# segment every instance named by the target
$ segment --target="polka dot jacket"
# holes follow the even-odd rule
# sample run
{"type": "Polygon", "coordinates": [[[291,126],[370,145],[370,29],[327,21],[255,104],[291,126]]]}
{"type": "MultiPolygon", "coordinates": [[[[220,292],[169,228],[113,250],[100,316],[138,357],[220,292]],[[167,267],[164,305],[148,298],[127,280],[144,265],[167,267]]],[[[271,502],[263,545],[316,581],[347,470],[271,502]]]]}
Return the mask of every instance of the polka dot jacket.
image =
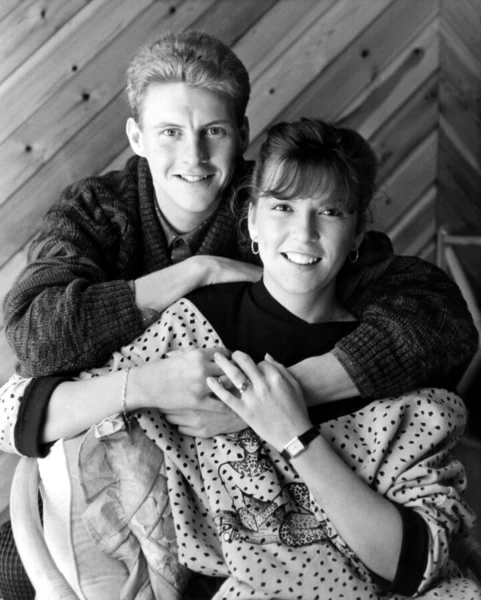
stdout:
{"type": "MultiPolygon", "coordinates": [[[[199,439],[182,436],[156,411],[146,409],[137,414],[139,426],[162,451],[165,461],[164,469],[170,503],[169,514],[177,533],[177,549],[180,563],[197,572],[227,578],[214,600],[237,598],[319,599],[360,598],[404,598],[372,574],[344,542],[294,470],[277,452],[248,429],[238,434],[199,439]]],[[[429,531],[426,565],[416,595],[423,598],[481,598],[481,593],[474,583],[464,578],[449,557],[449,541],[454,534],[467,532],[474,526],[474,515],[461,497],[466,485],[463,467],[449,452],[462,433],[466,418],[465,406],[455,394],[436,389],[422,389],[401,397],[376,401],[355,412],[321,424],[320,431],[361,479],[393,503],[414,510],[425,522],[429,531]]],[[[164,312],[161,318],[132,343],[114,354],[105,367],[82,373],[85,378],[163,358],[170,352],[187,348],[223,345],[212,326],[189,300],[181,299],[164,312]]],[[[9,381],[9,411],[12,424],[26,380],[9,381]]],[[[3,434],[11,450],[15,448],[14,440],[7,427],[3,434]]]]}

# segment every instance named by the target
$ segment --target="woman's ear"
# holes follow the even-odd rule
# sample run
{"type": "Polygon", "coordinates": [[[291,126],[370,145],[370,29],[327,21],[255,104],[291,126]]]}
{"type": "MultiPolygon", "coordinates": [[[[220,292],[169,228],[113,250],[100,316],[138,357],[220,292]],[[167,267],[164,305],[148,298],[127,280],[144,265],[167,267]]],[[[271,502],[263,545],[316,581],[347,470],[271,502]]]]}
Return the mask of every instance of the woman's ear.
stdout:
{"type": "Polygon", "coordinates": [[[248,229],[250,237],[252,241],[257,241],[257,228],[255,223],[256,219],[256,207],[250,202],[248,212],[248,229]]]}
{"type": "Polygon", "coordinates": [[[359,250],[360,245],[361,245],[365,235],[365,231],[363,229],[363,231],[357,234],[354,239],[353,246],[353,250],[359,250]]]}
{"type": "Polygon", "coordinates": [[[139,126],[135,120],[131,117],[127,119],[126,128],[126,133],[129,140],[130,145],[135,154],[144,158],[145,154],[143,148],[143,135],[141,130],[139,126]]]}

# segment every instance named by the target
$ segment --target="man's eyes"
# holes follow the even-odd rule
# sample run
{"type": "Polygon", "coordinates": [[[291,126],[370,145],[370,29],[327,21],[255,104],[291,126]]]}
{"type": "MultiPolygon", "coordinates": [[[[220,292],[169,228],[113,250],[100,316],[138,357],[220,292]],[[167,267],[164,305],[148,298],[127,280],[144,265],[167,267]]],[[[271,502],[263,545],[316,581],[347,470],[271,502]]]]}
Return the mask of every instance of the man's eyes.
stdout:
{"type": "Polygon", "coordinates": [[[215,137],[225,135],[226,131],[226,129],[222,127],[218,126],[212,126],[207,129],[206,132],[209,136],[215,137]]]}
{"type": "MultiPolygon", "coordinates": [[[[213,126],[208,128],[203,132],[205,136],[212,137],[218,137],[226,135],[226,129],[222,127],[218,126],[213,126]]],[[[180,137],[184,134],[181,129],[173,128],[168,128],[161,130],[160,135],[168,137],[180,137]]]]}
{"type": "Polygon", "coordinates": [[[178,129],[172,128],[168,128],[161,131],[161,135],[168,137],[174,137],[180,135],[181,135],[181,131],[178,129]]]}

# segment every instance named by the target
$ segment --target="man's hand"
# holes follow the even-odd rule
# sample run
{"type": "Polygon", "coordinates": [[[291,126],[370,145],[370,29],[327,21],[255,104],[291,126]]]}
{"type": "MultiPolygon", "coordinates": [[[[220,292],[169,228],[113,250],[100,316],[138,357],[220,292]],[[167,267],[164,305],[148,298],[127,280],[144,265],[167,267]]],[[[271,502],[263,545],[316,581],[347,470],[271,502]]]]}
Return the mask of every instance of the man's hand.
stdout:
{"type": "Polygon", "coordinates": [[[210,395],[198,400],[198,404],[197,408],[181,410],[164,411],[165,418],[170,423],[177,426],[180,433],[186,435],[202,438],[208,438],[216,435],[230,433],[242,430],[247,427],[246,423],[233,411],[222,402],[214,398],[210,395]]]}
{"type": "Polygon", "coordinates": [[[175,301],[200,287],[217,283],[224,283],[238,281],[258,281],[262,275],[262,269],[251,264],[225,258],[203,255],[201,256],[194,256],[174,265],[149,274],[135,280],[135,302],[139,309],[149,308],[161,312],[175,301]]]}
{"type": "Polygon", "coordinates": [[[168,358],[132,369],[129,381],[133,387],[129,390],[129,396],[134,399],[137,409],[148,406],[158,408],[165,416],[167,421],[177,426],[181,434],[205,438],[224,433],[229,433],[246,428],[245,422],[221,402],[214,398],[206,382],[207,377],[219,377],[224,374],[213,358],[216,352],[230,357],[230,352],[226,348],[218,347],[209,349],[178,350],[168,354],[168,358]]]}
{"type": "Polygon", "coordinates": [[[257,282],[261,277],[263,271],[261,267],[247,263],[222,257],[206,256],[197,256],[188,260],[194,260],[199,261],[201,269],[205,269],[204,285],[209,285],[219,283],[225,283],[239,281],[248,281],[257,282]]]}

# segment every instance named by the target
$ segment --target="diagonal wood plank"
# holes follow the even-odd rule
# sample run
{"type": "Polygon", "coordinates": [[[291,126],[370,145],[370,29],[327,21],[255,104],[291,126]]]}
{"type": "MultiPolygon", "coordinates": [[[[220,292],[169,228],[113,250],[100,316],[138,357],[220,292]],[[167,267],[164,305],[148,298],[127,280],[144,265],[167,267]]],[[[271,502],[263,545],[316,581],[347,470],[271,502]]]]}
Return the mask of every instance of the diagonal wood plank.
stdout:
{"type": "Polygon", "coordinates": [[[435,203],[437,195],[437,188],[433,184],[408,210],[392,227],[388,229],[387,233],[392,241],[396,253],[413,256],[418,255],[420,251],[434,239],[436,234],[435,203]]]}
{"type": "Polygon", "coordinates": [[[304,34],[314,22],[321,18],[334,4],[335,0],[304,0],[300,2],[293,2],[289,0],[280,0],[270,11],[251,28],[233,48],[248,70],[252,83],[256,81],[267,68],[278,61],[283,62],[283,55],[290,46],[304,34]]]}
{"type": "Polygon", "coordinates": [[[7,17],[10,13],[12,11],[19,5],[23,4],[27,0],[3,0],[0,4],[0,21],[7,17]]]}
{"type": "Polygon", "coordinates": [[[206,31],[222,40],[227,45],[231,46],[265,14],[280,0],[243,0],[240,2],[237,0],[218,0],[211,7],[208,12],[204,12],[202,16],[194,22],[193,27],[206,31]]]}
{"type": "Polygon", "coordinates": [[[435,184],[437,177],[437,153],[438,135],[435,129],[416,148],[393,172],[390,176],[380,183],[381,194],[373,209],[375,228],[384,231],[389,229],[429,187],[435,184]]]}
{"type": "Polygon", "coordinates": [[[26,0],[16,5],[5,18],[0,21],[0,83],[26,59],[44,43],[74,15],[85,5],[86,0],[51,0],[47,3],[40,3],[36,0],[26,0]]]}
{"type": "MultiPolygon", "coordinates": [[[[416,90],[404,105],[390,115],[389,119],[383,124],[369,140],[380,161],[379,174],[380,180],[384,179],[409,153],[413,151],[428,134],[437,128],[438,120],[438,82],[436,74],[432,74],[420,88],[416,90]]],[[[350,126],[349,122],[345,123],[350,126]]]]}
{"type": "Polygon", "coordinates": [[[357,98],[354,104],[346,108],[345,112],[339,115],[340,120],[347,120],[369,140],[381,123],[385,122],[388,118],[406,102],[410,95],[429,78],[438,71],[439,61],[439,48],[438,25],[434,21],[411,46],[389,65],[369,88],[357,98]]]}
{"type": "Polygon", "coordinates": [[[256,138],[267,125],[305,88],[311,83],[335,56],[346,49],[352,42],[367,26],[374,19],[394,1],[392,0],[378,0],[374,2],[362,0],[354,4],[346,0],[338,0],[338,2],[310,27],[283,55],[282,61],[277,61],[262,73],[261,77],[252,84],[252,100],[249,111],[252,139],[256,138]]]}
{"type": "MultiPolygon", "coordinates": [[[[323,116],[329,118],[336,118],[361,94],[367,89],[373,89],[380,76],[398,55],[408,48],[412,48],[415,41],[428,25],[432,23],[437,14],[437,0],[427,0],[415,12],[409,3],[395,2],[354,39],[350,46],[338,54],[334,58],[306,89],[300,90],[298,96],[276,116],[275,121],[292,120],[304,116],[323,116]],[[392,28],[392,22],[396,22],[396,28],[392,28]],[[391,32],[387,37],[386,31],[391,32]]],[[[249,158],[255,156],[258,152],[262,137],[253,139],[248,154],[249,158]]]]}
{"type": "Polygon", "coordinates": [[[34,113],[43,104],[55,95],[65,84],[70,79],[102,49],[106,47],[134,18],[154,0],[138,0],[134,3],[127,0],[92,0],[71,19],[19,68],[0,85],[0,102],[2,106],[2,126],[0,130],[0,143],[4,140],[34,113]]]}

